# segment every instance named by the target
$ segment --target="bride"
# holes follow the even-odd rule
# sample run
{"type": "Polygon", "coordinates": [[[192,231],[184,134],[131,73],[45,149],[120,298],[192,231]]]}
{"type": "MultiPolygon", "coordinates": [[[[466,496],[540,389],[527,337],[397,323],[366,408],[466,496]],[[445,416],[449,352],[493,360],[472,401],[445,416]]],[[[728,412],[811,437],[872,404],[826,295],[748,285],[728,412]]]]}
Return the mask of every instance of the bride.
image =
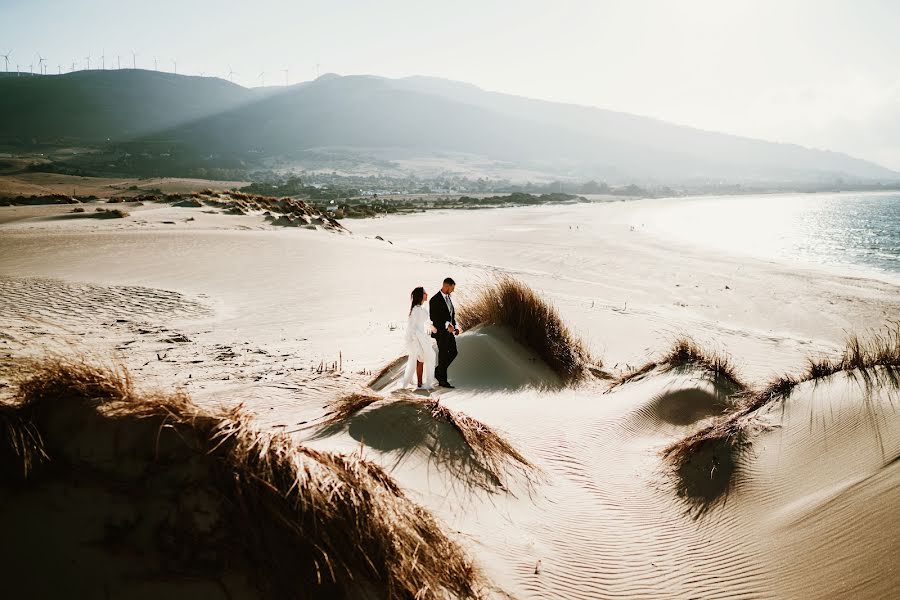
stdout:
{"type": "Polygon", "coordinates": [[[428,306],[426,302],[428,297],[423,287],[416,287],[411,294],[411,305],[405,339],[406,346],[409,356],[402,382],[402,387],[411,387],[415,384],[419,389],[432,390],[436,381],[434,377],[435,364],[436,360],[434,344],[431,334],[437,331],[431,323],[428,306]]]}

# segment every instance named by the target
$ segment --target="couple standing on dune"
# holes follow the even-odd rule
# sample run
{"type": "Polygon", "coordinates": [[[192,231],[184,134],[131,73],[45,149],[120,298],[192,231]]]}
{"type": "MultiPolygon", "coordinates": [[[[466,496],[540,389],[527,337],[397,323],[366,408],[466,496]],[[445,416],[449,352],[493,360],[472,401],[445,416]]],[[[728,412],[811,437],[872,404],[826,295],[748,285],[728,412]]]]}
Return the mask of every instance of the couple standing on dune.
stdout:
{"type": "Polygon", "coordinates": [[[431,390],[437,385],[446,388],[453,388],[448,379],[447,369],[458,354],[455,337],[461,332],[456,323],[456,313],[451,296],[455,288],[454,279],[447,277],[443,282],[441,289],[426,303],[428,296],[423,287],[416,287],[411,294],[411,304],[405,340],[409,355],[402,383],[403,387],[411,387],[415,385],[418,389],[431,390]],[[437,344],[437,362],[435,366],[435,340],[437,344]]]}

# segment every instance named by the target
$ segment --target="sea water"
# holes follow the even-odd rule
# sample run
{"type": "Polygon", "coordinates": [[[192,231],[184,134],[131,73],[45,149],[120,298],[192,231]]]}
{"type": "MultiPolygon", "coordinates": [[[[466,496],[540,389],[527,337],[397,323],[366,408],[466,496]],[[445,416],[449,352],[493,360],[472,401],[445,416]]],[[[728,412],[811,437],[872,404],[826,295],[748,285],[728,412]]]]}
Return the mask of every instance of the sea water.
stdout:
{"type": "Polygon", "coordinates": [[[642,211],[641,218],[643,225],[663,235],[725,252],[746,254],[762,258],[794,261],[839,267],[846,269],[881,273],[892,279],[900,279],[900,192],[871,193],[790,194],[756,195],[673,199],[654,203],[654,211],[642,211]]]}

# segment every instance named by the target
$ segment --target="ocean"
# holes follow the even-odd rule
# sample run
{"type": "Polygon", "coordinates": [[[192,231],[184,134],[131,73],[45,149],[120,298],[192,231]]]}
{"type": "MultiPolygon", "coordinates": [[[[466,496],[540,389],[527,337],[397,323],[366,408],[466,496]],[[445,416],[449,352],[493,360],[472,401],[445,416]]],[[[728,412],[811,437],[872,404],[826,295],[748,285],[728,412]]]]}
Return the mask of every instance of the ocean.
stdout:
{"type": "Polygon", "coordinates": [[[721,251],[748,255],[765,259],[795,261],[837,267],[862,273],[887,275],[891,279],[900,279],[900,192],[848,193],[823,194],[782,194],[686,198],[663,201],[661,206],[655,202],[654,211],[641,211],[641,224],[664,236],[721,251]]]}

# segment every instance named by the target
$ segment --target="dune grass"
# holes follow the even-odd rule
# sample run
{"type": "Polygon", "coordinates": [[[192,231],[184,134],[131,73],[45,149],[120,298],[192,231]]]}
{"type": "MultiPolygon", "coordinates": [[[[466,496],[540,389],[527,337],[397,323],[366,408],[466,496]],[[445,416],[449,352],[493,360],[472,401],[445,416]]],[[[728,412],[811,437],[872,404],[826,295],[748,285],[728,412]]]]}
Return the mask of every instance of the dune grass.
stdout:
{"type": "Polygon", "coordinates": [[[329,412],[324,419],[314,425],[321,430],[329,433],[334,427],[342,425],[347,419],[361,410],[374,403],[385,399],[382,396],[364,391],[352,393],[341,397],[331,403],[329,412]]]}
{"type": "Polygon", "coordinates": [[[281,216],[277,218],[268,219],[272,225],[287,226],[317,225],[331,231],[345,232],[349,231],[327,212],[305,201],[291,197],[278,198],[232,191],[223,191],[219,192],[208,189],[201,192],[193,192],[189,194],[168,194],[164,201],[179,207],[196,207],[207,206],[223,209],[225,214],[238,215],[247,215],[257,212],[267,213],[267,217],[274,217],[273,213],[281,216]]]}
{"type": "Polygon", "coordinates": [[[530,480],[531,475],[539,473],[539,469],[504,438],[487,425],[461,412],[452,410],[442,405],[436,400],[430,400],[425,403],[433,418],[445,421],[456,429],[473,453],[473,457],[494,480],[502,485],[509,467],[515,467],[530,480]]]}
{"type": "Polygon", "coordinates": [[[896,387],[900,386],[900,323],[895,322],[878,331],[871,332],[866,336],[851,335],[846,341],[843,353],[837,358],[809,358],[806,369],[796,376],[786,374],[778,377],[756,390],[749,390],[739,396],[734,410],[718,418],[702,429],[667,446],[661,453],[679,473],[679,492],[707,507],[728,491],[740,454],[751,446],[753,430],[767,428],[757,417],[760,411],[776,402],[785,401],[799,384],[820,381],[839,373],[862,377],[867,384],[886,383],[896,387]]]}
{"type": "Polygon", "coordinates": [[[489,284],[478,287],[457,307],[457,321],[462,328],[469,329],[483,325],[496,325],[508,328],[516,340],[532,351],[568,384],[574,384],[586,378],[591,372],[591,368],[602,366],[590,354],[584,342],[580,339],[566,326],[553,306],[524,283],[507,275],[501,275],[489,284]]]}
{"type": "MultiPolygon", "coordinates": [[[[365,392],[359,392],[342,397],[332,403],[331,410],[324,419],[315,425],[318,430],[317,438],[332,435],[347,425],[352,429],[354,416],[375,402],[384,401],[383,405],[357,418],[364,421],[367,416],[382,424],[381,415],[376,417],[374,413],[384,413],[384,422],[394,428],[404,428],[402,432],[395,432],[400,440],[396,446],[380,447],[382,451],[398,450],[401,458],[422,445],[433,455],[433,459],[445,466],[455,475],[466,482],[485,489],[507,486],[509,473],[513,470],[518,471],[529,483],[540,475],[540,469],[525,457],[509,442],[489,426],[461,412],[452,410],[440,404],[439,400],[425,399],[405,394],[392,397],[385,397],[365,392]],[[458,434],[461,444],[446,438],[438,428],[441,423],[447,424],[458,434]]],[[[378,443],[371,439],[361,439],[361,443],[370,443],[378,448],[378,443]]],[[[389,431],[380,431],[380,436],[393,434],[389,431]]]]}
{"type": "Polygon", "coordinates": [[[215,526],[188,530],[195,518],[163,519],[157,540],[177,539],[178,570],[181,577],[196,570],[243,567],[253,577],[263,596],[285,598],[331,598],[367,596],[406,600],[483,597],[484,581],[479,571],[430,514],[410,500],[382,468],[355,455],[325,453],[294,444],[289,436],[259,432],[240,408],[215,414],[197,407],[185,393],[139,393],[126,369],[52,358],[31,364],[17,383],[15,402],[0,409],[0,465],[18,461],[27,485],[38,485],[53,475],[64,478],[83,473],[117,491],[139,485],[143,497],[158,491],[161,502],[203,489],[216,502],[202,513],[216,515],[215,526]]]}
{"type": "Polygon", "coordinates": [[[95,218],[105,219],[122,218],[130,216],[130,213],[124,210],[118,208],[112,209],[106,209],[102,207],[98,207],[92,216],[95,218]]]}
{"type": "Polygon", "coordinates": [[[806,371],[799,379],[805,381],[817,379],[838,373],[858,371],[864,376],[878,376],[879,373],[892,374],[900,367],[900,322],[897,322],[881,331],[872,332],[864,338],[854,334],[848,338],[842,355],[836,359],[823,358],[809,359],[806,371]]]}
{"type": "Polygon", "coordinates": [[[687,368],[693,368],[710,374],[716,383],[725,383],[736,392],[748,389],[747,384],[743,381],[730,357],[722,352],[709,350],[703,347],[693,339],[687,336],[682,336],[677,338],[670,349],[656,360],[650,361],[639,367],[626,372],[617,379],[613,385],[619,385],[636,380],[657,369],[669,371],[687,368]]]}
{"type": "Polygon", "coordinates": [[[367,385],[374,388],[378,387],[382,382],[381,380],[391,373],[394,370],[405,364],[408,359],[408,355],[404,355],[395,359],[386,365],[376,374],[372,377],[367,385]]]}
{"type": "Polygon", "coordinates": [[[15,407],[0,403],[0,478],[4,478],[10,481],[15,481],[27,479],[31,471],[47,459],[40,435],[32,423],[23,420],[15,407]]]}

